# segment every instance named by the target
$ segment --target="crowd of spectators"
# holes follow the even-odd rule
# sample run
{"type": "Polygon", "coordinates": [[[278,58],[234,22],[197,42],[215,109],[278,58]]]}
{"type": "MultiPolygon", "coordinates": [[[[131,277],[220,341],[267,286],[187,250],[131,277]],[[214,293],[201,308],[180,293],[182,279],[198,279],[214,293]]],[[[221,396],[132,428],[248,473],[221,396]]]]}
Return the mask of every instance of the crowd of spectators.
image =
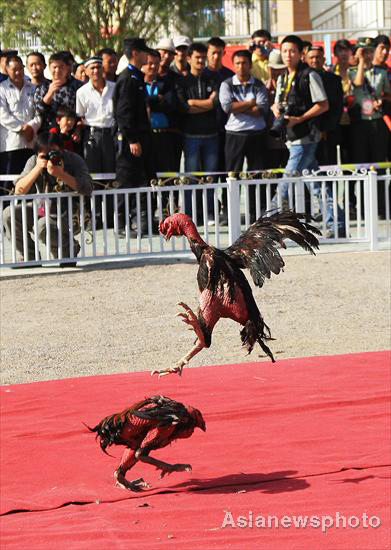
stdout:
{"type": "MultiPolygon", "coordinates": [[[[0,51],[0,174],[24,174],[35,165],[43,146],[38,136],[57,136],[61,147],[73,155],[79,155],[91,173],[114,172],[120,188],[147,186],[158,172],[179,172],[183,154],[185,172],[220,172],[242,171],[246,160],[248,171],[283,168],[288,175],[300,174],[304,170],[337,163],[369,163],[391,160],[390,135],[391,94],[390,89],[391,70],[387,64],[391,41],[384,35],[355,41],[339,40],[334,45],[334,65],[326,65],[323,46],[303,41],[295,35],[286,36],[276,48],[267,29],[253,32],[251,45],[234,50],[231,61],[232,70],[222,64],[227,45],[221,38],[213,37],[207,43],[193,42],[187,35],[161,39],[153,50],[140,38],[125,39],[123,51],[128,65],[117,75],[118,54],[110,48],[102,49],[81,63],[76,63],[70,51],[55,52],[47,59],[51,81],[45,77],[46,60],[40,52],[30,52],[25,60],[30,77],[25,75],[23,61],[16,51],[0,51]]],[[[146,201],[141,199],[141,234],[147,231],[146,201]]],[[[185,192],[184,210],[191,215],[192,205],[191,196],[185,192]]],[[[213,195],[208,195],[208,219],[213,223],[213,195]]],[[[227,224],[226,197],[223,193],[221,221],[227,224]]],[[[124,205],[120,204],[120,232],[125,233],[124,205]]],[[[130,204],[131,230],[135,230],[135,204],[130,204]]],[[[250,217],[255,218],[255,197],[250,195],[250,217]]],[[[2,192],[9,192],[14,182],[2,183],[2,192]]],[[[330,205],[327,226],[333,226],[333,209],[330,205]]],[[[283,200],[287,199],[287,187],[281,187],[283,200]]],[[[197,199],[197,210],[201,210],[201,201],[197,199]]],[[[18,183],[15,192],[24,187],[18,183]]],[[[352,192],[352,205],[356,198],[352,192]]]]}

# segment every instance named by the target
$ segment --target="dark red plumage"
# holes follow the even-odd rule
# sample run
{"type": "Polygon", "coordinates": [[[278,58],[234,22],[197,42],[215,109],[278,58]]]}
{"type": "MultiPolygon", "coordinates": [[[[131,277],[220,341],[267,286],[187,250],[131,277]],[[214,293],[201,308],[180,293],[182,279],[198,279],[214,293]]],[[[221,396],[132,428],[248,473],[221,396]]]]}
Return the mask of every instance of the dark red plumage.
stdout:
{"type": "Polygon", "coordinates": [[[162,471],[161,477],[174,471],[192,470],[189,464],[171,465],[155,459],[149,456],[150,451],[162,448],[176,440],[190,437],[197,427],[205,431],[205,423],[199,410],[163,396],[154,396],[145,399],[118,413],[105,417],[95,428],[89,428],[100,440],[100,446],[105,453],[108,446],[115,445],[123,445],[127,447],[124,453],[119,466],[115,473],[117,484],[124,488],[135,491],[149,486],[141,479],[130,482],[125,479],[126,472],[136,464],[139,460],[153,465],[162,471]]]}
{"type": "Polygon", "coordinates": [[[180,213],[170,216],[160,223],[160,233],[167,239],[173,236],[186,236],[199,264],[197,279],[201,295],[197,316],[186,304],[180,303],[186,312],[179,314],[185,323],[191,325],[197,335],[197,340],[191,351],[174,367],[157,372],[161,375],[177,372],[181,374],[183,367],[191,358],[205,347],[210,347],[213,327],[221,317],[231,318],[242,325],[241,335],[242,343],[250,353],[257,342],[274,363],[273,354],[265,342],[271,339],[270,331],[263,319],[254,299],[251,288],[242,270],[247,267],[255,284],[261,288],[266,278],[270,278],[272,273],[279,274],[285,264],[277,249],[277,245],[285,248],[284,239],[289,238],[313,254],[319,243],[314,234],[321,234],[318,229],[303,221],[304,215],[290,211],[286,211],[261,218],[251,225],[237,240],[234,244],[225,250],[221,250],[207,244],[203,241],[190,217],[180,213]]]}

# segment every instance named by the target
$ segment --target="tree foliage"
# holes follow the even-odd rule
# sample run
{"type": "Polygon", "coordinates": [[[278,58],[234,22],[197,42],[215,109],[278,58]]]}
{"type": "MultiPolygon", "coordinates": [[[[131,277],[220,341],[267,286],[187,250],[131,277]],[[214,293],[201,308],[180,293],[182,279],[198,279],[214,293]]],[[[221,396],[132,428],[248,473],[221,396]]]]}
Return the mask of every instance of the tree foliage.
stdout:
{"type": "Polygon", "coordinates": [[[33,35],[39,38],[46,51],[70,50],[83,59],[103,47],[111,47],[120,52],[124,36],[141,36],[154,43],[157,33],[171,32],[174,28],[176,34],[189,34],[193,36],[220,34],[224,32],[222,0],[182,0],[177,3],[171,3],[166,0],[60,0],[0,0],[0,39],[2,47],[11,47],[17,45],[28,50],[28,41],[33,35]]]}

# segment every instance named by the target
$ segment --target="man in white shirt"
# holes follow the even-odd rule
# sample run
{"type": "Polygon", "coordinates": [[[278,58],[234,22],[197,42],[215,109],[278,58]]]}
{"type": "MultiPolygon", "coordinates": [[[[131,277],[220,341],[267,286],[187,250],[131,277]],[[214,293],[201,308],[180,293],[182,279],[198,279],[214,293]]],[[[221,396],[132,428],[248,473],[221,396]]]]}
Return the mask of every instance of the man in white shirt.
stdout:
{"type": "MultiPolygon", "coordinates": [[[[246,157],[248,171],[262,170],[266,159],[266,128],[269,109],[267,90],[263,82],[253,77],[251,73],[252,64],[251,53],[247,50],[237,50],[233,55],[232,59],[235,75],[222,82],[220,89],[219,98],[222,109],[228,116],[227,122],[225,126],[226,133],[225,140],[225,171],[240,172],[243,168],[243,164],[246,157]]],[[[254,222],[256,218],[256,206],[255,187],[250,185],[250,223],[254,222]]],[[[266,187],[261,185],[261,209],[266,207],[266,187]]],[[[225,197],[223,193],[223,201],[225,209],[225,220],[226,218],[226,208],[225,197]]]]}
{"type": "MultiPolygon", "coordinates": [[[[102,58],[98,56],[92,56],[84,62],[85,69],[90,81],[76,92],[76,113],[84,121],[83,136],[83,153],[85,161],[91,173],[116,173],[116,155],[114,135],[114,125],[113,94],[116,83],[103,78],[102,58]]],[[[112,197],[106,197],[106,213],[103,218],[102,205],[102,196],[97,195],[95,199],[96,212],[95,217],[96,227],[98,228],[102,226],[104,217],[106,218],[109,227],[113,225],[113,202],[112,197]]],[[[100,182],[94,181],[94,189],[102,189],[107,183],[107,179],[100,182]]]]}
{"type": "Polygon", "coordinates": [[[94,56],[83,63],[90,81],[76,91],[76,114],[82,118],[84,123],[83,148],[85,161],[90,171],[97,173],[115,173],[115,151],[113,135],[114,118],[113,113],[113,104],[112,97],[116,83],[103,79],[102,68],[102,57],[94,56]]]}
{"type": "MultiPolygon", "coordinates": [[[[16,55],[9,55],[6,61],[6,66],[9,78],[0,84],[0,174],[19,174],[23,169],[28,159],[33,153],[32,149],[35,141],[37,131],[41,124],[40,116],[35,116],[35,112],[33,100],[35,86],[25,78],[23,61],[16,55]]],[[[2,182],[0,193],[8,192],[12,186],[12,182],[2,182]]]]}

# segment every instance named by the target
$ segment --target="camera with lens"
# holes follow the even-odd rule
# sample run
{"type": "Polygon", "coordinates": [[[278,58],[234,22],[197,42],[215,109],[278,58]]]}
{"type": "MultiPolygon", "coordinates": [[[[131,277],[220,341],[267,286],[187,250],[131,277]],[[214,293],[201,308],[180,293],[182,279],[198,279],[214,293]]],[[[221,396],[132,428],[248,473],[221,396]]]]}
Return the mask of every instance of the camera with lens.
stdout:
{"type": "Polygon", "coordinates": [[[52,164],[57,166],[61,165],[62,161],[63,161],[64,157],[61,151],[56,150],[52,150],[47,153],[43,158],[44,158],[49,161],[51,161],[52,164]]]}
{"type": "Polygon", "coordinates": [[[287,125],[288,121],[285,117],[288,113],[288,106],[285,102],[278,105],[279,116],[275,119],[270,129],[270,136],[277,138],[282,138],[283,132],[287,125]]]}
{"type": "Polygon", "coordinates": [[[269,52],[268,50],[264,45],[253,42],[249,48],[250,52],[252,53],[257,50],[258,50],[261,55],[268,58],[269,52]]]}

